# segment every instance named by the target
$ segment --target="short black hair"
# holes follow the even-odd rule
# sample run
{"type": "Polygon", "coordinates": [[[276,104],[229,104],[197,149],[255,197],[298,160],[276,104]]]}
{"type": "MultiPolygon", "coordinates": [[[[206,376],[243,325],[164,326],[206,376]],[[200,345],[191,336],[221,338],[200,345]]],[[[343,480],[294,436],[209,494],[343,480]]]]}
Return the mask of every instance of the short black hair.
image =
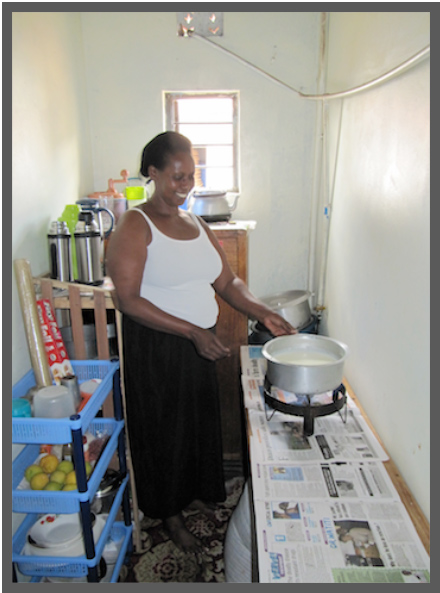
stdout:
{"type": "Polygon", "coordinates": [[[179,133],[171,131],[167,131],[156,136],[144,147],[142,154],[141,161],[140,172],[145,178],[149,177],[148,169],[150,164],[159,170],[163,170],[167,164],[170,156],[180,152],[185,152],[191,154],[192,145],[189,139],[179,133]]]}

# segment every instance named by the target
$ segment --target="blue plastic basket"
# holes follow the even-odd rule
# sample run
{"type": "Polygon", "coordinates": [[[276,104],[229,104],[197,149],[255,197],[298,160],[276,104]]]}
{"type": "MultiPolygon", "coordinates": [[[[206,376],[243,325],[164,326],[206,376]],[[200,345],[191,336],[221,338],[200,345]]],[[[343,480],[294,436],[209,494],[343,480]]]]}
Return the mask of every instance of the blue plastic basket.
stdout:
{"type": "MultiPolygon", "coordinates": [[[[113,567],[112,573],[109,581],[104,582],[117,583],[122,565],[125,562],[128,549],[132,541],[132,537],[133,525],[127,526],[121,522],[115,522],[110,533],[111,538],[117,541],[122,538],[121,544],[117,560],[113,567]]],[[[71,571],[70,566],[63,571],[63,565],[60,565],[55,569],[57,574],[55,575],[53,570],[48,572],[46,569],[37,575],[33,575],[29,582],[39,582],[45,577],[60,577],[61,572],[66,578],[75,578],[70,575],[71,571]]],[[[32,573],[35,572],[35,564],[19,563],[20,568],[25,570],[30,569],[32,573]]],[[[81,568],[81,574],[76,575],[83,583],[84,576],[87,574],[88,566],[83,573],[83,568],[81,568]]],[[[109,569],[111,565],[107,565],[107,570],[109,569]]]]}
{"type": "MultiPolygon", "coordinates": [[[[69,417],[56,419],[42,418],[12,418],[12,443],[64,444],[72,441],[71,431],[80,428],[85,431],[106,399],[112,387],[114,374],[119,367],[119,361],[112,362],[108,361],[92,360],[76,361],[71,361],[74,372],[78,379],[79,384],[90,379],[101,379],[101,383],[93,395],[73,421],[69,417]]],[[[31,370],[13,386],[12,395],[13,399],[24,396],[31,387],[35,386],[36,382],[34,372],[31,370]]]]}
{"type": "Polygon", "coordinates": [[[123,493],[128,484],[128,474],[124,479],[113,502],[106,524],[98,540],[95,544],[95,557],[88,560],[85,555],[69,557],[63,556],[35,556],[25,555],[23,552],[28,532],[38,518],[40,514],[31,513],[26,516],[14,535],[12,544],[12,561],[16,563],[21,573],[28,576],[80,577],[88,574],[89,567],[97,566],[111,532],[117,526],[125,529],[127,539],[131,533],[131,526],[127,527],[122,523],[115,523],[115,518],[121,505],[123,493]]]}
{"type": "Polygon", "coordinates": [[[114,567],[110,582],[113,583],[117,582],[119,575],[121,567],[124,562],[128,547],[131,542],[132,531],[133,529],[133,525],[127,526],[121,522],[116,522],[113,526],[111,533],[111,537],[116,541],[118,541],[120,537],[124,537],[121,547],[119,551],[118,557],[114,567]]]}
{"type": "Polygon", "coordinates": [[[23,479],[25,469],[35,461],[39,454],[39,445],[33,444],[27,445],[19,454],[14,461],[12,467],[12,512],[35,513],[70,513],[79,512],[81,501],[91,500],[95,494],[110,461],[117,447],[119,435],[124,426],[124,422],[101,418],[93,420],[88,429],[93,436],[110,436],[87,483],[87,492],[81,492],[77,490],[67,491],[51,491],[24,489],[17,489],[23,479]]]}

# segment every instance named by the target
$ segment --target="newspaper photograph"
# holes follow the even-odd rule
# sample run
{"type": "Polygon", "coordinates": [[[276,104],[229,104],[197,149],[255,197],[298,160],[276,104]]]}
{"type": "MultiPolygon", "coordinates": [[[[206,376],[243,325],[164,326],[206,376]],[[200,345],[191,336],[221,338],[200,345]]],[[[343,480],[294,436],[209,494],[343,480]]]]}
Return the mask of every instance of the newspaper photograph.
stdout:
{"type": "Polygon", "coordinates": [[[342,500],[354,500],[358,499],[375,500],[400,500],[397,491],[381,462],[373,461],[369,462],[336,462],[299,465],[295,464],[268,464],[252,463],[252,484],[254,499],[284,500],[289,497],[315,499],[338,498],[342,500]]]}
{"type": "Polygon", "coordinates": [[[305,462],[328,461],[377,460],[386,461],[388,457],[362,417],[348,410],[345,424],[338,414],[315,418],[314,434],[310,436],[304,436],[302,417],[290,416],[288,421],[279,420],[274,417],[268,422],[265,415],[254,411],[249,411],[248,418],[251,438],[250,443],[251,459],[253,463],[281,462],[305,462]]]}
{"type": "Polygon", "coordinates": [[[265,359],[262,354],[262,346],[258,345],[253,346],[240,346],[240,353],[241,371],[243,376],[263,381],[264,379],[267,365],[265,359]]]}
{"type": "Polygon", "coordinates": [[[264,501],[256,500],[255,505],[259,576],[259,582],[276,583],[362,582],[366,583],[405,582],[430,582],[429,557],[421,543],[403,504],[399,501],[377,502],[355,501],[311,501],[292,497],[283,501],[268,500],[264,501]]]}

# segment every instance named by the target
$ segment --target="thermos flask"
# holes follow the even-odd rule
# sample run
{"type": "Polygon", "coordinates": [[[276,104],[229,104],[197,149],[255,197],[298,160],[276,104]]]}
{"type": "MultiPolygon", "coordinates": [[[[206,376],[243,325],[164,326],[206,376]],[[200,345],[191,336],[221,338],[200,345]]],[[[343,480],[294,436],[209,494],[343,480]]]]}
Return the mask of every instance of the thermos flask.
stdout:
{"type": "Polygon", "coordinates": [[[72,279],[77,278],[77,269],[76,250],[74,238],[74,234],[77,222],[78,222],[78,215],[81,209],[78,204],[69,204],[66,205],[62,214],[58,219],[58,221],[63,221],[67,224],[71,237],[71,243],[70,241],[71,249],[72,269],[71,273],[72,279]]]}
{"type": "Polygon", "coordinates": [[[67,224],[63,221],[53,221],[50,226],[48,237],[49,250],[50,272],[50,277],[61,281],[68,282],[72,281],[72,270],[71,247],[71,236],[67,224]]]}
{"type": "Polygon", "coordinates": [[[78,216],[78,222],[76,226],[74,235],[76,250],[78,275],[77,282],[92,285],[99,285],[103,283],[103,243],[98,225],[94,218],[94,213],[91,211],[81,211],[78,216]]]}

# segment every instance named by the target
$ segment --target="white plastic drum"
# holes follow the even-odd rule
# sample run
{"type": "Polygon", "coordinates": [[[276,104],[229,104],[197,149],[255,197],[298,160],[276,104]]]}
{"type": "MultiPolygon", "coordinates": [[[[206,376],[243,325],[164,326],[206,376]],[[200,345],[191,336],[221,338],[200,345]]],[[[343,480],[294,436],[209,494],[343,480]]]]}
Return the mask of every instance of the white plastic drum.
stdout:
{"type": "Polygon", "coordinates": [[[252,560],[251,529],[250,498],[247,482],[238,504],[230,519],[226,536],[224,550],[225,574],[225,579],[227,583],[252,583],[252,560]]]}

